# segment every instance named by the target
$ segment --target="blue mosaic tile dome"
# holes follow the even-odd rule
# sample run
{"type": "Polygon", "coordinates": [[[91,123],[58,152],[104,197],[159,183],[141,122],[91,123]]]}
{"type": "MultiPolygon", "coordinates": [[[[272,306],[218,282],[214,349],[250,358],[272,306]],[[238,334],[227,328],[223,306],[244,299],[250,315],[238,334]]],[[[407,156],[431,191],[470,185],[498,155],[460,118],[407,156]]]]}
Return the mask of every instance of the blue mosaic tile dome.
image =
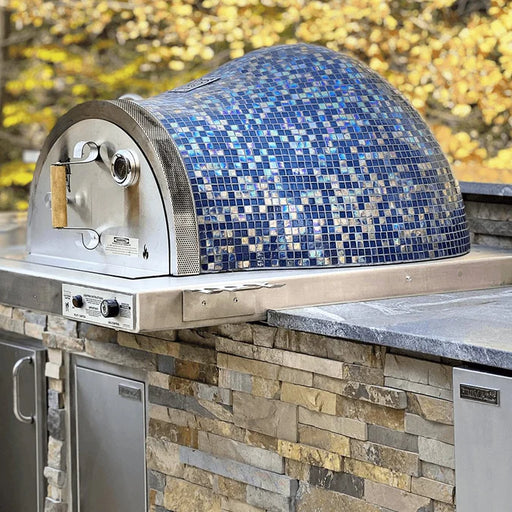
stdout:
{"type": "Polygon", "coordinates": [[[158,119],[173,140],[186,170],[196,212],[201,272],[232,271],[242,269],[320,267],[385,264],[435,259],[460,255],[469,251],[469,235],[460,191],[439,145],[418,113],[390,84],[362,63],[322,47],[300,44],[261,49],[224,65],[202,78],[151,99],[139,101],[138,105],[158,119]]]}

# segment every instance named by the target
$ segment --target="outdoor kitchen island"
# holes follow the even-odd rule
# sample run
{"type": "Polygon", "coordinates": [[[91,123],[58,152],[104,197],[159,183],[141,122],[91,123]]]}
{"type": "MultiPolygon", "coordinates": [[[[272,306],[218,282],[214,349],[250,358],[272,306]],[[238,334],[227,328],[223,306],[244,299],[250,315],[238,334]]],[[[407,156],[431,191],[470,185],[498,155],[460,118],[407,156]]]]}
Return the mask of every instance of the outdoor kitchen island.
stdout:
{"type": "MultiPolygon", "coordinates": [[[[46,375],[48,384],[48,457],[43,471],[48,483],[44,511],[79,510],[80,492],[95,494],[90,474],[77,476],[83,455],[77,448],[77,373],[84,368],[123,380],[130,374],[144,391],[124,396],[124,400],[145,403],[139,422],[148,422],[138,450],[146,455],[134,465],[147,466],[147,490],[150,512],[245,511],[294,511],[415,512],[455,510],[455,471],[452,393],[452,368],[469,364],[501,374],[512,368],[511,316],[503,313],[511,308],[512,287],[497,289],[355,303],[269,313],[269,323],[238,324],[160,333],[131,334],[10,307],[0,308],[2,328],[42,340],[47,349],[46,375]]],[[[103,473],[119,456],[116,442],[104,446],[100,440],[88,449],[94,454],[95,471],[107,479],[105,490],[145,488],[143,475],[131,482],[103,473]]],[[[108,391],[89,390],[99,410],[108,391]]],[[[106,495],[107,510],[118,510],[119,497],[106,495]]],[[[114,418],[118,436],[130,435],[130,428],[114,418]]],[[[80,417],[83,423],[95,423],[94,407],[80,417]]],[[[479,404],[487,414],[497,407],[479,404]]],[[[108,420],[102,428],[110,436],[108,420]]],[[[137,438],[120,440],[120,446],[137,438]]],[[[123,465],[115,470],[126,475],[123,465]]]]}
{"type": "Polygon", "coordinates": [[[32,183],[26,246],[5,248],[0,257],[0,350],[0,396],[3,402],[0,443],[0,508],[16,512],[262,512],[451,512],[457,485],[458,512],[502,512],[510,507],[507,477],[512,456],[506,431],[512,420],[508,377],[460,368],[468,363],[495,374],[508,367],[508,287],[512,286],[511,197],[507,188],[460,188],[441,149],[421,117],[393,87],[361,63],[324,48],[299,44],[258,50],[184,86],[145,100],[94,101],[77,106],[59,120],[42,148],[32,183]]]}

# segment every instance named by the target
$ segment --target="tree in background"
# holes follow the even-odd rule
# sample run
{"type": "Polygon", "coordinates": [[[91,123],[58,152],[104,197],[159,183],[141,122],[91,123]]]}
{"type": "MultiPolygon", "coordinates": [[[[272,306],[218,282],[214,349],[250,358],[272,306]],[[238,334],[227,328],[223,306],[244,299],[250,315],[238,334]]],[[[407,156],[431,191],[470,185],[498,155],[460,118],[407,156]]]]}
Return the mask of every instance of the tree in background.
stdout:
{"type": "Polygon", "coordinates": [[[39,148],[59,116],[78,103],[92,99],[112,99],[129,92],[149,97],[198,77],[226,61],[263,46],[304,41],[348,53],[364,61],[398,88],[426,118],[451,161],[458,179],[512,182],[512,87],[512,4],[506,0],[311,0],[54,0],[5,0],[10,11],[11,34],[4,38],[3,47],[8,47],[5,88],[0,131],[0,186],[11,187],[0,193],[0,208],[26,208],[25,194],[34,166],[20,162],[21,148],[39,148]]]}

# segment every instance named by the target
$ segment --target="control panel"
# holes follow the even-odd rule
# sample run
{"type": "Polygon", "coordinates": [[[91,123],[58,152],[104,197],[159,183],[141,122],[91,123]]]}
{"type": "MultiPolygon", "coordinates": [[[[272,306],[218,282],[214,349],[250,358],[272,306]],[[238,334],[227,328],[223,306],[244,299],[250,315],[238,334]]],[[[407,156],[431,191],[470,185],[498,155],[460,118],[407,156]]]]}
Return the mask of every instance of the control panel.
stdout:
{"type": "Polygon", "coordinates": [[[134,298],[132,295],[68,284],[62,284],[62,312],[63,316],[88,323],[98,324],[116,329],[120,329],[134,331],[135,323],[134,298]]]}

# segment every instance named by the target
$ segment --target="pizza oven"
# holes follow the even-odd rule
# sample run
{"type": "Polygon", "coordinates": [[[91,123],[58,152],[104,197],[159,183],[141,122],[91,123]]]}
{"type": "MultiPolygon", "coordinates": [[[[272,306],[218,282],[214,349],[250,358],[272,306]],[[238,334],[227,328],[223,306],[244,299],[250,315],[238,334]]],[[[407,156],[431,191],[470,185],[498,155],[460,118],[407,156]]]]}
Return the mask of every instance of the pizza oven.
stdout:
{"type": "Polygon", "coordinates": [[[460,191],[439,145],[420,115],[391,85],[361,62],[322,47],[300,44],[261,49],[228,63],[206,76],[152,98],[88,102],[77,106],[60,119],[43,146],[31,190],[26,246],[20,251],[5,251],[0,262],[0,301],[64,315],[79,320],[136,332],[262,319],[268,309],[502,285],[511,278],[509,257],[470,249],[470,238],[460,191]]]}

